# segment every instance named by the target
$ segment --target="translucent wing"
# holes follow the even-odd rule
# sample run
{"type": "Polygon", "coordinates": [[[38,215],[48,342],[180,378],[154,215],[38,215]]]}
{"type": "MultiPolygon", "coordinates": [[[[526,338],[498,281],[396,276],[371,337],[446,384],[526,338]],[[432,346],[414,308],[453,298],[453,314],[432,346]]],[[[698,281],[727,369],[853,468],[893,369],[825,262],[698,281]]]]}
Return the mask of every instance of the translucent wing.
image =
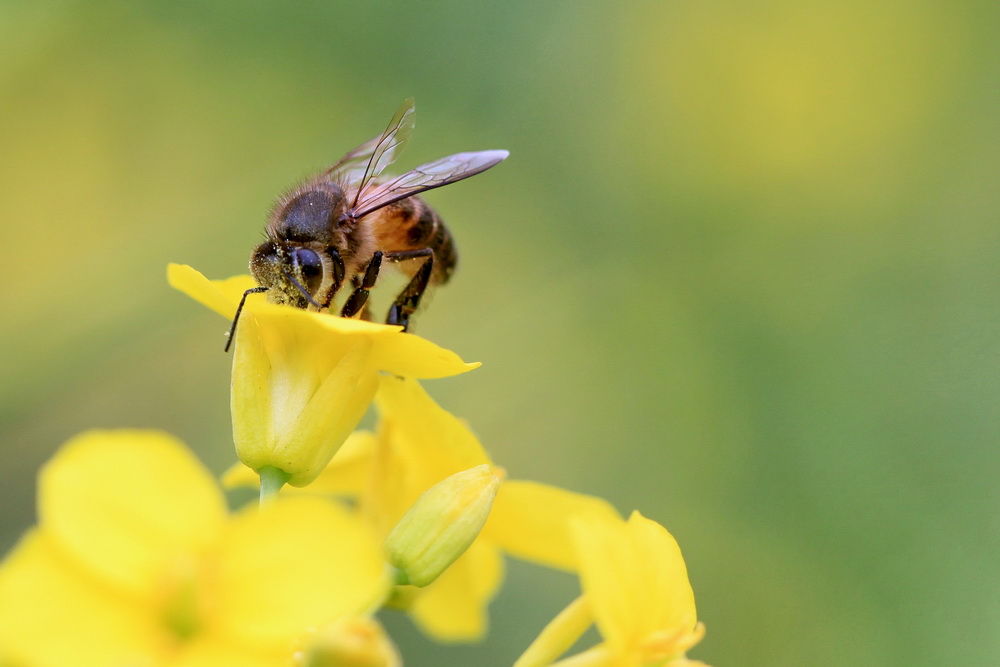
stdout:
{"type": "Polygon", "coordinates": [[[396,201],[419,193],[465,179],[491,168],[508,157],[509,152],[505,150],[490,150],[488,151],[459,153],[420,166],[402,175],[383,183],[374,185],[364,192],[360,192],[356,202],[350,212],[352,217],[359,218],[396,201]]]}
{"type": "Polygon", "coordinates": [[[335,178],[345,183],[357,183],[358,199],[384,169],[398,158],[414,127],[414,99],[408,98],[395,114],[382,134],[368,141],[349,152],[339,161],[325,171],[323,175],[335,178]]]}
{"type": "Polygon", "coordinates": [[[334,178],[344,178],[344,175],[352,171],[358,171],[358,179],[363,173],[362,169],[367,165],[373,153],[376,146],[381,139],[380,135],[359,146],[347,154],[339,161],[324,171],[322,175],[334,178]]]}

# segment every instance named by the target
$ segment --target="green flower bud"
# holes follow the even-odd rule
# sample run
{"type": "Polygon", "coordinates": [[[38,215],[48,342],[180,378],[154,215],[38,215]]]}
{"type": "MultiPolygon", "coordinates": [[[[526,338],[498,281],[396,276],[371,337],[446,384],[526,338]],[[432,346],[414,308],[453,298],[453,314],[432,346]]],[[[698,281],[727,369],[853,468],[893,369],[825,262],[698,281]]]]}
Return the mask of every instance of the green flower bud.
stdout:
{"type": "Polygon", "coordinates": [[[431,583],[465,552],[478,535],[487,519],[500,484],[490,465],[484,464],[448,477],[423,493],[393,529],[384,543],[388,560],[399,572],[398,583],[423,587],[431,583]]]}

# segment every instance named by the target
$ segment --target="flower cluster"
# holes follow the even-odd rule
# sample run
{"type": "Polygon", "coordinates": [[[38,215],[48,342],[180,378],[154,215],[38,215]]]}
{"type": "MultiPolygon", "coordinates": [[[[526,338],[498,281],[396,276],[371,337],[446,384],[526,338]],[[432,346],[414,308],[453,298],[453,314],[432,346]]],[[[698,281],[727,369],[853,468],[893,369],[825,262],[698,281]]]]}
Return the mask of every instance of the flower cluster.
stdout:
{"type": "MultiPolygon", "coordinates": [[[[220,485],[178,440],[157,431],[94,431],[74,438],[44,467],[39,476],[38,523],[0,563],[0,665],[43,667],[68,665],[390,667],[401,664],[400,656],[375,616],[385,606],[404,610],[430,638],[447,642],[476,640],[488,631],[488,605],[502,584],[506,555],[578,574],[582,593],[542,631],[517,662],[517,667],[695,665],[685,654],[703,635],[680,549],[665,528],[635,512],[626,521],[604,500],[530,481],[512,479],[492,461],[469,427],[432,401],[417,380],[458,374],[477,367],[425,340],[392,327],[265,303],[251,296],[236,331],[232,381],[233,432],[239,463],[222,477],[225,487],[260,486],[261,506],[229,511],[220,485]],[[603,641],[568,658],[562,657],[593,624],[603,641]],[[379,415],[374,431],[356,430],[371,402],[379,415]]],[[[189,267],[170,266],[170,283],[229,319],[250,282],[246,276],[212,283],[189,267]]]]}

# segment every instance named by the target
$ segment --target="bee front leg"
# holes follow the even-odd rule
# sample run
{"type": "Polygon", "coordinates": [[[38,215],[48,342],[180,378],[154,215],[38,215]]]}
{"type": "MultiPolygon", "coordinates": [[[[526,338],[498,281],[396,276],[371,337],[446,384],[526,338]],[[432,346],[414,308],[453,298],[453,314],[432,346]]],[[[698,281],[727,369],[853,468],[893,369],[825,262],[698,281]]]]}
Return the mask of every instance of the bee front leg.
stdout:
{"type": "Polygon", "coordinates": [[[375,285],[379,272],[383,255],[382,251],[376,251],[368,264],[360,284],[356,286],[342,308],[341,313],[341,317],[352,317],[362,310],[366,304],[369,296],[369,290],[375,285]]]}
{"type": "Polygon", "coordinates": [[[417,309],[421,298],[428,287],[434,264],[434,254],[432,248],[425,248],[419,250],[390,253],[385,257],[392,261],[398,261],[415,258],[426,257],[426,259],[406,286],[396,298],[389,310],[386,323],[393,325],[401,325],[405,332],[408,328],[409,319],[417,309]]]}
{"type": "Polygon", "coordinates": [[[345,269],[343,261],[335,247],[329,247],[327,250],[327,255],[330,261],[332,269],[332,280],[322,304],[323,309],[327,309],[332,302],[344,279],[345,269]]]}
{"type": "Polygon", "coordinates": [[[254,293],[266,292],[269,288],[262,286],[258,286],[245,291],[236,310],[223,352],[228,352],[233,342],[235,336],[236,328],[246,301],[247,296],[254,293]]]}

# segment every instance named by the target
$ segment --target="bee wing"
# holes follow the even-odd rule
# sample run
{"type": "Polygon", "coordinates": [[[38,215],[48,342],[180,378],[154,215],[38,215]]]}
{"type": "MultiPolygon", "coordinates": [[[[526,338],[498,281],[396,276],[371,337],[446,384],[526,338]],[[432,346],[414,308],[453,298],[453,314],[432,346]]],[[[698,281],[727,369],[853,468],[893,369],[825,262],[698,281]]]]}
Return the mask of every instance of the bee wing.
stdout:
{"type": "Polygon", "coordinates": [[[324,175],[349,183],[357,183],[357,198],[361,197],[363,193],[386,167],[395,161],[401,152],[412,131],[414,124],[414,99],[408,98],[397,111],[382,134],[357,147],[348,153],[339,161],[325,171],[324,175]]]}
{"type": "MultiPolygon", "coordinates": [[[[378,136],[359,146],[345,155],[335,164],[324,171],[322,175],[337,178],[338,178],[351,171],[363,169],[370,159],[378,143],[382,137],[378,136]]],[[[359,179],[363,172],[358,172],[359,179]]]]}
{"type": "Polygon", "coordinates": [[[419,193],[465,179],[491,168],[508,157],[509,152],[505,150],[490,150],[488,151],[458,153],[420,166],[402,175],[380,184],[375,185],[363,193],[359,191],[359,196],[351,211],[352,217],[359,218],[396,201],[419,193]]]}

